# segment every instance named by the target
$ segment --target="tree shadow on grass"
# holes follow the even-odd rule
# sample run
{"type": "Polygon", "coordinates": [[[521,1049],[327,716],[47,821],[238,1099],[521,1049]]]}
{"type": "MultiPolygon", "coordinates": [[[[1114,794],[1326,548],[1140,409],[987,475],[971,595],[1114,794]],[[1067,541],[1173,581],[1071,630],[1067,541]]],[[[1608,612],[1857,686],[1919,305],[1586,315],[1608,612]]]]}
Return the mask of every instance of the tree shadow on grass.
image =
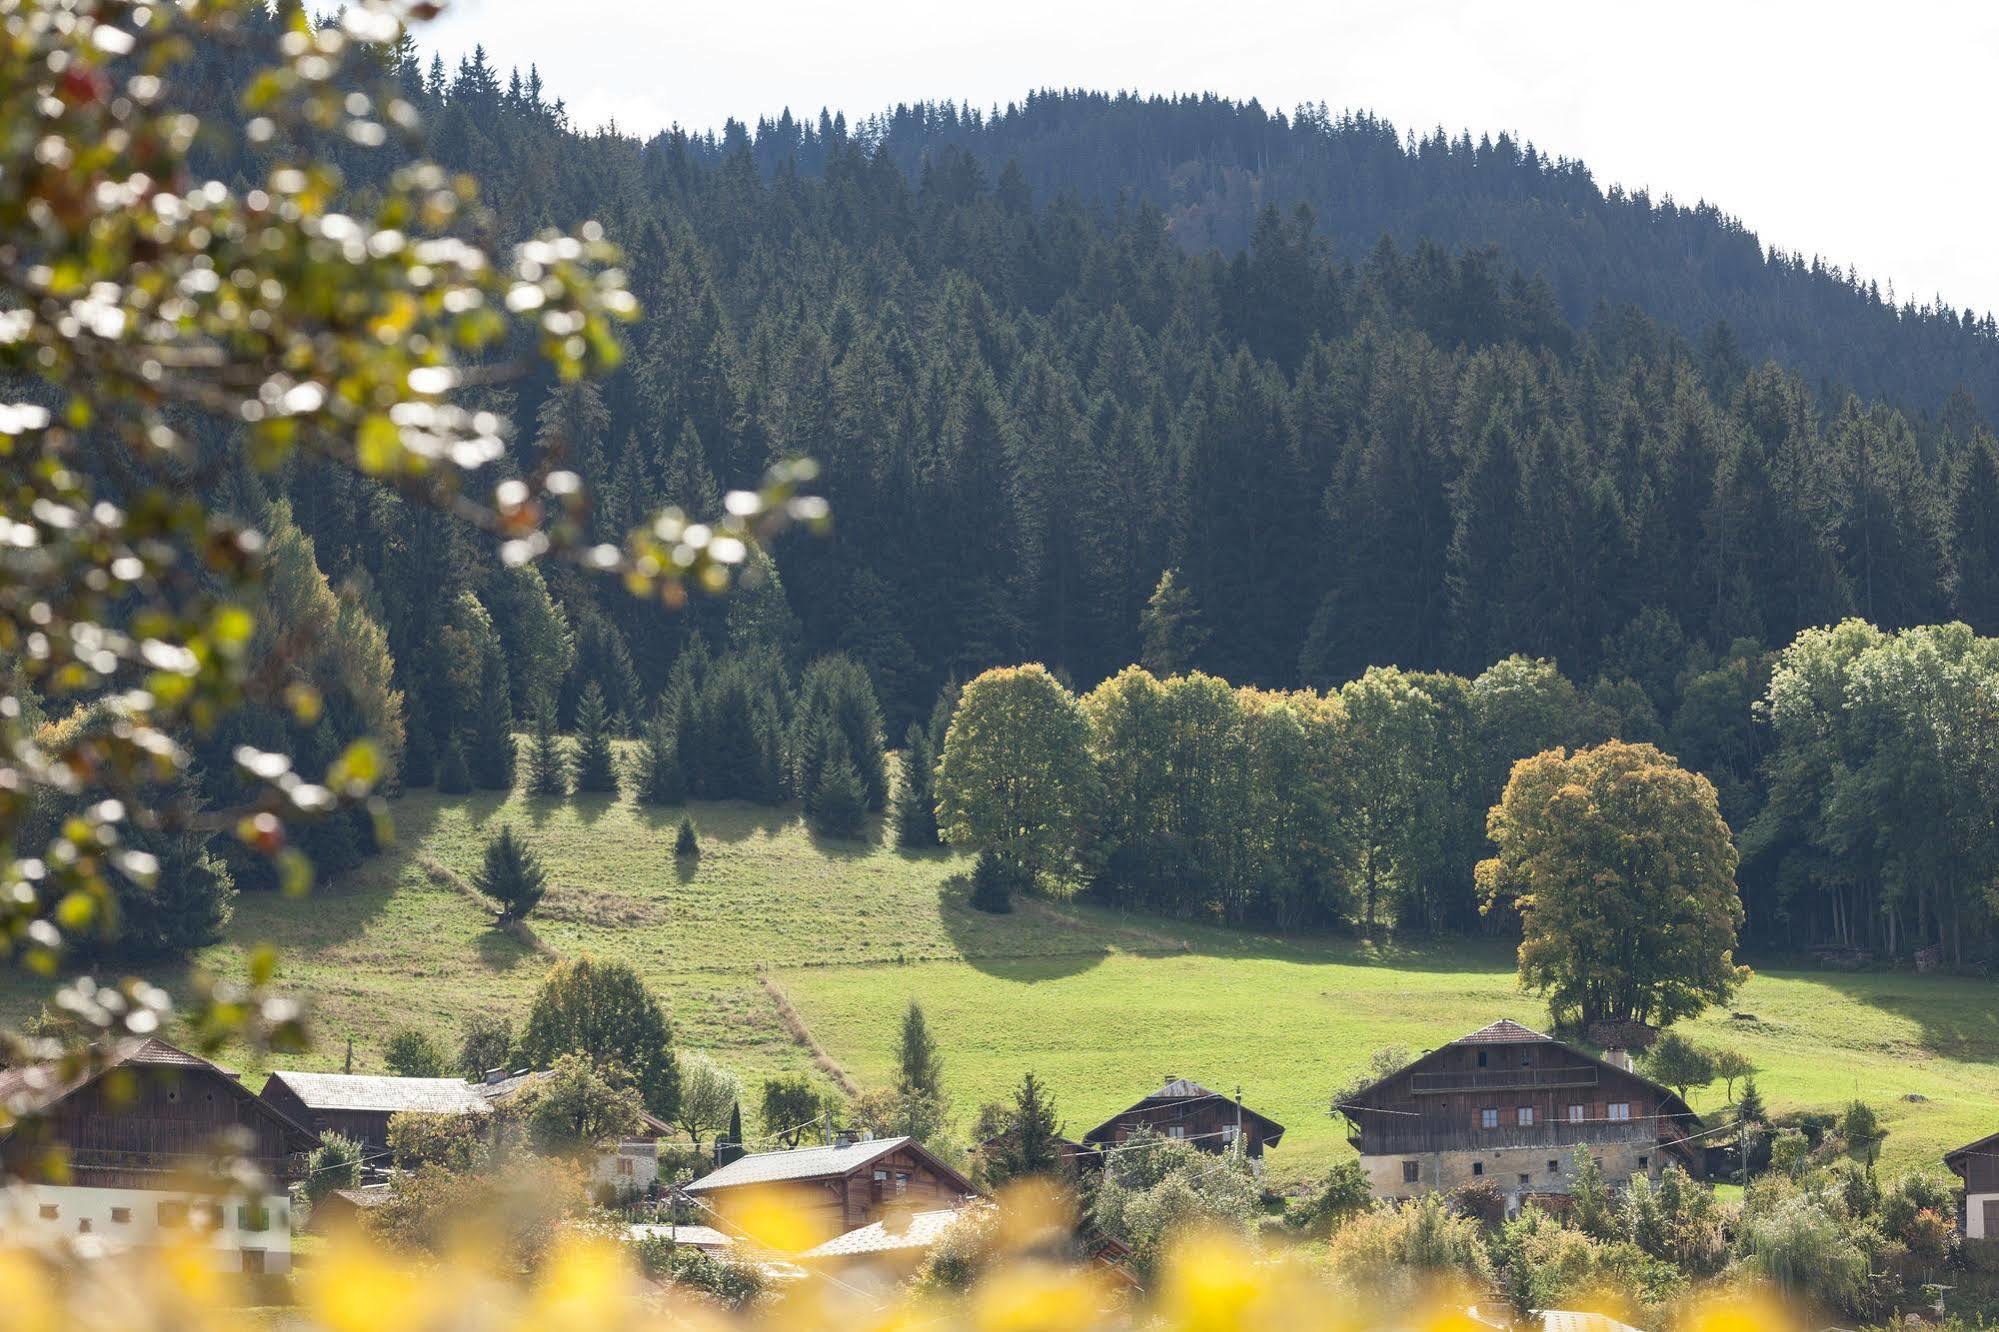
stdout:
{"type": "Polygon", "coordinates": [[[312,889],[301,898],[267,891],[244,892],[237,897],[233,918],[224,931],[224,941],[248,949],[266,940],[285,939],[288,952],[307,954],[348,943],[364,934],[379,915],[383,914],[411,876],[424,877],[414,857],[439,821],[438,800],[426,793],[398,800],[392,808],[392,839],[379,850],[332,879],[316,876],[312,889]]]}
{"type": "Polygon", "coordinates": [[[586,827],[594,827],[619,804],[623,797],[614,793],[579,793],[571,797],[570,803],[574,809],[579,822],[586,827]]]}
{"type": "Polygon", "coordinates": [[[640,805],[636,816],[649,830],[670,840],[675,837],[681,820],[691,816],[703,840],[728,844],[779,834],[799,821],[798,807],[792,805],[770,806],[735,800],[722,801],[694,801],[672,806],[640,805]]]}
{"type": "Polygon", "coordinates": [[[567,798],[558,796],[523,794],[522,807],[526,812],[529,823],[538,830],[544,828],[567,803],[567,798]]]}
{"type": "Polygon", "coordinates": [[[1841,972],[1797,970],[1766,970],[1760,974],[1820,986],[1855,1004],[1873,1008],[1915,1024],[1925,1049],[1947,1058],[1980,1063],[1999,1063],[1999,989],[1989,980],[1959,976],[1921,975],[1909,972],[1841,972]]]}
{"type": "Polygon", "coordinates": [[[1003,914],[980,911],[969,904],[970,886],[969,874],[954,874],[938,887],[939,922],[963,961],[977,971],[1001,979],[1028,981],[1057,979],[1080,974],[1101,964],[1112,950],[1102,939],[1086,935],[1071,941],[1049,931],[1045,920],[1025,904],[1016,902],[1014,910],[1003,914]]]}
{"type": "Polygon", "coordinates": [[[861,837],[852,839],[827,836],[808,828],[807,836],[814,849],[821,854],[832,859],[845,860],[866,859],[880,850],[880,820],[871,817],[861,837]]]}
{"type": "Polygon", "coordinates": [[[481,962],[488,971],[509,972],[534,960],[535,954],[522,942],[504,930],[495,927],[482,930],[477,937],[476,946],[481,962]]]}

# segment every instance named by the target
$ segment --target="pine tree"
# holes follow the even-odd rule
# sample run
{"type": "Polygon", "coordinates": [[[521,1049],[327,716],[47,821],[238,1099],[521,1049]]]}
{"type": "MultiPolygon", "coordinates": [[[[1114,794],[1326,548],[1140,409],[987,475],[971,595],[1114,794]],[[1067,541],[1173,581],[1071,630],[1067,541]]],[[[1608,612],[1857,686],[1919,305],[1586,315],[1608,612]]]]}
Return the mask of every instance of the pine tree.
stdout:
{"type": "Polygon", "coordinates": [[[685,419],[664,472],[661,493],[666,503],[677,507],[692,520],[709,521],[718,516],[722,499],[706,454],[693,420],[685,419]]]}
{"type": "Polygon", "coordinates": [[[601,692],[592,680],[584,688],[578,708],[575,771],[575,788],[578,793],[616,793],[620,785],[612,746],[610,726],[601,692]]]}
{"type": "Polygon", "coordinates": [[[1751,1074],[1744,1079],[1741,1097],[1736,1108],[1738,1125],[1737,1143],[1743,1166],[1748,1173],[1760,1170],[1767,1161],[1766,1145],[1770,1138],[1768,1113],[1756,1084],[1755,1076],[1751,1074]]]}
{"type": "Polygon", "coordinates": [[[525,919],[543,897],[547,886],[546,874],[537,857],[524,841],[516,837],[510,825],[504,825],[486,845],[482,867],[473,876],[473,887],[499,904],[499,919],[502,924],[525,919]]]}
{"type": "Polygon", "coordinates": [[[1060,1162],[1058,1143],[1060,1125],[1055,1104],[1035,1075],[1030,1070],[1015,1091],[1006,1124],[993,1148],[981,1163],[986,1186],[995,1189],[1012,1180],[1030,1175],[1050,1173],[1060,1162]]]}
{"type": "Polygon", "coordinates": [[[1026,886],[1027,876],[1020,867],[996,851],[980,851],[971,878],[970,905],[977,910],[993,914],[1010,913],[1012,894],[1026,886]]]}
{"type": "Polygon", "coordinates": [[[474,787],[466,756],[465,748],[458,736],[454,734],[446,743],[437,777],[437,790],[442,794],[456,795],[469,794],[474,787]]]}
{"type": "Polygon", "coordinates": [[[151,882],[144,885],[121,876],[115,882],[118,919],[113,947],[121,958],[139,960],[180,958],[219,939],[232,913],[237,892],[229,867],[212,850],[207,838],[191,832],[145,831],[133,837],[135,849],[154,855],[157,861],[151,882]]]}
{"type": "Polygon", "coordinates": [[[1140,664],[1154,675],[1163,678],[1192,670],[1207,633],[1201,626],[1199,610],[1190,591],[1170,567],[1162,573],[1141,617],[1140,627],[1143,643],[1140,664]]]}
{"type": "Polygon", "coordinates": [[[511,790],[515,781],[517,757],[510,689],[505,658],[495,641],[486,653],[481,675],[481,686],[468,760],[474,782],[483,790],[511,790]]]}
{"type": "Polygon", "coordinates": [[[941,1097],[942,1060],[934,1040],[928,1030],[926,1018],[920,1005],[912,998],[906,1010],[896,1048],[899,1092],[941,1097]]]}
{"type": "Polygon", "coordinates": [[[934,760],[927,729],[913,722],[906,733],[904,755],[900,766],[894,813],[897,845],[910,849],[929,849],[941,845],[936,816],[934,790],[934,760]]]}
{"type": "Polygon", "coordinates": [[[828,732],[843,736],[847,755],[862,783],[866,808],[873,812],[886,808],[888,779],[881,713],[866,671],[855,661],[841,653],[815,659],[801,681],[792,721],[790,744],[791,757],[789,778],[792,794],[802,801],[809,815],[815,807],[822,755],[827,752],[828,732]]]}
{"type": "Polygon", "coordinates": [[[544,698],[537,707],[534,735],[528,754],[525,786],[529,795],[565,797],[570,793],[571,777],[569,758],[566,748],[556,731],[554,706],[544,698]]]}
{"type": "Polygon", "coordinates": [[[698,831],[691,816],[684,816],[680,823],[677,833],[674,851],[676,858],[697,858],[700,854],[700,844],[698,831]]]}
{"type": "Polygon", "coordinates": [[[813,830],[823,836],[845,839],[859,839],[865,831],[867,814],[866,788],[850,754],[845,736],[837,730],[828,730],[820,764],[816,788],[808,816],[813,830]]]}
{"type": "Polygon", "coordinates": [[[638,799],[643,803],[662,805],[678,805],[687,801],[688,781],[680,757],[676,720],[668,698],[663,697],[642,735],[635,764],[635,784],[638,799]]]}
{"type": "Polygon", "coordinates": [[[743,1129],[741,1109],[739,1100],[732,1104],[729,1126],[725,1136],[717,1141],[716,1158],[718,1166],[726,1165],[744,1155],[743,1129]]]}
{"type": "Polygon", "coordinates": [[[427,724],[413,718],[409,730],[409,736],[403,757],[400,775],[403,787],[413,789],[428,787],[436,781],[437,757],[436,749],[427,724]]]}

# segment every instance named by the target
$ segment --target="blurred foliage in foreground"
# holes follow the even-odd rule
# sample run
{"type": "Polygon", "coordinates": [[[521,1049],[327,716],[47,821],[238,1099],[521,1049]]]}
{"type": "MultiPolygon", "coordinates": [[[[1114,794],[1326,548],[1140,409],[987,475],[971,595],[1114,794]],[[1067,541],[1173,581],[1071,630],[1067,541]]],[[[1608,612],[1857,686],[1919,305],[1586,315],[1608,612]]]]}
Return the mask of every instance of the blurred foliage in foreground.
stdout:
{"type": "MultiPolygon", "coordinates": [[[[379,791],[393,786],[402,736],[400,693],[373,689],[369,721],[313,754],[298,738],[345,701],[326,692],[313,639],[377,639],[365,611],[286,571],[311,567],[284,515],[230,503],[231,486],[299,464],[334,469],[469,528],[510,568],[547,558],[616,576],[629,592],[679,606],[690,591],[722,591],[770,528],[792,516],[823,517],[823,504],[794,493],[810,464],[779,464],[762,490],[736,492],[713,523],[667,508],[615,542],[587,530],[588,495],[554,449],[526,462],[510,451],[501,415],[464,398],[537,368],[569,384],[619,363],[614,328],[638,309],[600,226],[540,234],[493,256],[467,240],[481,225],[473,183],[406,155],[387,178],[350,191],[334,161],[414,135],[417,112],[386,75],[409,21],[436,8],[419,0],[364,0],[319,23],[301,6],[244,1],[18,0],[0,9],[0,646],[0,959],[49,976],[171,882],[217,874],[203,848],[214,837],[274,866],[287,891],[309,887],[314,867],[297,831],[369,807],[386,836],[379,791]],[[185,109],[196,54],[223,48],[270,64],[246,90],[241,124],[205,125],[185,109]],[[254,145],[260,169],[239,188],[195,173],[197,136],[222,133],[254,145]],[[273,719],[262,731],[237,734],[250,712],[273,719]]],[[[274,959],[259,957],[246,983],[197,987],[185,1038],[206,1051],[233,1037],[296,1049],[305,1038],[300,1008],[268,991],[274,959]]],[[[54,1005],[68,1037],[155,1033],[172,1015],[164,991],[134,983],[71,988],[54,1005]]],[[[88,1059],[85,1039],[6,1039],[5,1061],[88,1059]]],[[[36,1107],[0,1104],[0,1127],[36,1107]]]]}
{"type": "MultiPolygon", "coordinates": [[[[1059,1332],[1063,1329],[1141,1327],[1206,1332],[1228,1329],[1401,1328],[1457,1332],[1508,1323],[1505,1299],[1442,1273],[1395,1296],[1340,1276],[1304,1247],[1265,1252],[1219,1234],[1192,1232],[1174,1247],[1151,1286],[1141,1292],[1103,1266],[1058,1257],[1065,1220],[1044,1195],[1010,1198],[980,1230],[982,1253],[938,1280],[933,1267],[904,1285],[880,1285],[858,1269],[810,1270],[797,1256],[813,1232],[783,1197],[774,1194],[736,1223],[776,1278],[766,1293],[741,1309],[690,1285],[652,1279],[615,1241],[577,1231],[557,1238],[531,1281],[522,1282],[474,1230],[434,1263],[414,1265],[351,1235],[339,1236],[295,1278],[295,1306],[274,1314],[289,1328],[339,1330],[550,1328],[966,1328],[986,1332],[1059,1332]]],[[[251,1291],[213,1272],[200,1251],[170,1250],[117,1262],[82,1263],[19,1252],[0,1254],[0,1282],[12,1297],[0,1320],[7,1328],[210,1328],[240,1324],[251,1291]]],[[[1765,1289],[1744,1284],[1712,1292],[1676,1311],[1674,1326],[1687,1332],[1743,1332],[1799,1325],[1765,1289]]],[[[1618,1311],[1624,1304],[1613,1292],[1584,1308],[1618,1311]]]]}

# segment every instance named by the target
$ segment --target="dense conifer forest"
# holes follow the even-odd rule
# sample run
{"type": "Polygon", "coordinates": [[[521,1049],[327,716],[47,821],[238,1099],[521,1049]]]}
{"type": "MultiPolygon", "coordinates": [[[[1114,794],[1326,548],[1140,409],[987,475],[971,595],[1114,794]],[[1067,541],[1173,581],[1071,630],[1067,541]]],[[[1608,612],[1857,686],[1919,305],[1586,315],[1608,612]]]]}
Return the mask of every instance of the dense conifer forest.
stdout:
{"type": "MultiPolygon", "coordinates": [[[[495,241],[596,218],[623,247],[642,311],[621,370],[603,385],[518,382],[471,393],[514,427],[508,468],[574,467],[596,496],[596,535],[612,541],[663,503],[703,517],[786,455],[815,457],[834,523],[753,553],[760,584],[737,598],[676,608],[636,600],[568,566],[505,570],[483,540],[346,472],[299,467],[271,488],[231,476],[229,504],[284,503],[339,602],[378,624],[404,706],[404,780],[502,786],[513,781],[513,731],[616,730],[671,748],[661,715],[735,719],[714,742],[740,755],[645,776],[661,792],[785,798],[825,761],[876,810],[888,800],[879,765],[826,727],[801,740],[792,701],[806,663],[838,652],[860,665],[881,710],[860,732],[920,738],[941,689],[996,664],[1041,660],[1082,693],[1134,662],[1263,689],[1335,688],[1380,665],[1473,679],[1517,657],[1553,661],[1579,703],[1561,731],[1659,742],[1713,776],[1738,835],[1765,810],[1779,736],[1752,709],[1799,631],[1856,616],[1888,631],[1953,619],[1999,633],[1999,339],[1990,318],[1890,303],[1863,280],[1763,248],[1721,212],[1599,191],[1585,168],[1504,139],[1412,138],[1366,116],[1270,115],[1253,104],[1048,93],[991,116],[945,106],[642,139],[572,126],[553,90],[473,56],[452,70],[406,46],[388,76],[425,108],[424,152],[480,181],[495,241]]],[[[1800,805],[1770,816],[1742,867],[1753,938],[1893,942],[1878,896],[1836,908],[1801,887],[1829,846],[1800,805]]],[[[209,117],[236,115],[233,57],[215,50],[185,94],[209,117]]],[[[1410,920],[1469,928],[1467,849],[1446,910],[1420,894],[1410,920]]],[[[386,155],[323,145],[364,197],[386,155]]],[[[1954,887],[1933,909],[1985,935],[1975,889],[1954,887]]]]}

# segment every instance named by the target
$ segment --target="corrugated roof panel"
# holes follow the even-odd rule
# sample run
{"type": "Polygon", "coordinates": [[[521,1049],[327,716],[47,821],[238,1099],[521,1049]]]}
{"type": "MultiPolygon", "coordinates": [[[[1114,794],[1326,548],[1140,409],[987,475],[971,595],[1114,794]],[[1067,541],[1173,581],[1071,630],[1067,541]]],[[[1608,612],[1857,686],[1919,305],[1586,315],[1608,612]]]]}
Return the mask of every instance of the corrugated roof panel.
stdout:
{"type": "Polygon", "coordinates": [[[700,1192],[752,1184],[781,1182],[844,1175],[909,1142],[906,1136],[856,1142],[846,1146],[822,1146],[746,1155],[688,1185],[687,1192],[700,1192]]]}

